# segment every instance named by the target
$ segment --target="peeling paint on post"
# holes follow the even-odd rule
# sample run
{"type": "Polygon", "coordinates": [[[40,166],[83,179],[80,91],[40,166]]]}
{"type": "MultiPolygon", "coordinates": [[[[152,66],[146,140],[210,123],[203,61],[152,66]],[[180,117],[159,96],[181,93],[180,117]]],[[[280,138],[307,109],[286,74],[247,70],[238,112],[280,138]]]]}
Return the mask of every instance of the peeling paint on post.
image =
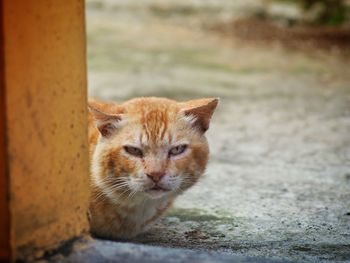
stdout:
{"type": "Polygon", "coordinates": [[[36,249],[49,249],[57,246],[63,241],[82,234],[88,230],[88,224],[86,214],[89,196],[87,135],[86,118],[87,113],[85,29],[84,12],[84,0],[74,0],[51,1],[43,0],[3,0],[2,5],[4,44],[4,84],[6,95],[7,129],[8,143],[7,154],[9,158],[10,210],[12,231],[17,257],[22,258],[30,254],[36,249]]]}

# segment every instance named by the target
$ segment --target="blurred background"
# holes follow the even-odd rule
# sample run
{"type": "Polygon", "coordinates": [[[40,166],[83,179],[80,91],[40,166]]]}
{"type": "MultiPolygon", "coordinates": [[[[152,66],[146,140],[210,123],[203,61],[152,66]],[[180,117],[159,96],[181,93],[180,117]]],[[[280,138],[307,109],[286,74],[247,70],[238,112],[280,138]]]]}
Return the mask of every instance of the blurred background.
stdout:
{"type": "Polygon", "coordinates": [[[152,230],[133,241],[156,245],[220,251],[231,253],[310,261],[350,260],[350,19],[350,0],[234,0],[86,0],[87,20],[89,95],[97,99],[120,102],[137,96],[161,96],[181,100],[203,97],[220,97],[221,101],[208,134],[211,151],[211,160],[205,177],[192,189],[178,199],[174,206],[152,230]]]}

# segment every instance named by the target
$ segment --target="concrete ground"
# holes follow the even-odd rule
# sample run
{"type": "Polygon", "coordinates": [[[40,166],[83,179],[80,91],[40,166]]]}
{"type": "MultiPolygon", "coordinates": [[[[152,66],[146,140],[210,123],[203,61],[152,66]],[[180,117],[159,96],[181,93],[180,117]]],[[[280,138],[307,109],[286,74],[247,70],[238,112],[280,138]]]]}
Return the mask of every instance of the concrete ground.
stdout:
{"type": "Polygon", "coordinates": [[[259,1],[219,1],[190,1],[191,5],[184,6],[182,1],[145,1],[142,5],[135,1],[101,1],[87,1],[88,56],[89,60],[89,96],[106,100],[121,101],[138,96],[162,96],[182,100],[200,97],[221,97],[221,103],[214,117],[208,136],[211,148],[211,159],[206,174],[198,184],[179,198],[173,207],[161,221],[148,232],[131,241],[159,247],[184,248],[194,250],[222,252],[234,255],[257,256],[271,259],[318,262],[350,261],[350,61],[337,52],[288,50],[275,43],[260,45],[248,44],[239,40],[220,36],[204,30],[202,25],[223,20],[245,12],[250,5],[254,7],[259,1]]]}
{"type": "MultiPolygon", "coordinates": [[[[166,248],[158,246],[151,246],[128,243],[120,243],[112,241],[107,241],[95,240],[84,245],[85,249],[79,249],[72,253],[72,252],[68,250],[66,256],[59,254],[51,257],[49,262],[75,263],[79,262],[90,263],[110,262],[131,263],[183,263],[187,262],[194,263],[276,263],[288,263],[288,261],[266,259],[261,257],[253,257],[232,255],[225,253],[198,251],[187,249],[182,249],[166,248]]],[[[41,261],[40,263],[48,262],[46,261],[41,261]]]]}

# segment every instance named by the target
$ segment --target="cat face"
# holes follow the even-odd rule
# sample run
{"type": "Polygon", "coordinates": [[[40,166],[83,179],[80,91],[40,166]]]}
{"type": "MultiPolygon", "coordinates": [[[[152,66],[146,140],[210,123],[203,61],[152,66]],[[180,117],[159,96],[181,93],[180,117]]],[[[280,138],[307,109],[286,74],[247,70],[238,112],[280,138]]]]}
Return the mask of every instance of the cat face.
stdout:
{"type": "Polygon", "coordinates": [[[179,194],[194,184],[203,173],[207,164],[209,151],[207,142],[204,133],[209,127],[209,121],[218,103],[218,99],[203,99],[180,103],[170,100],[159,98],[142,98],[129,101],[119,106],[113,105],[108,106],[94,103],[90,103],[90,110],[96,122],[96,126],[100,134],[92,160],[92,172],[95,183],[111,198],[117,198],[123,195],[129,198],[140,196],[153,199],[179,194]]]}

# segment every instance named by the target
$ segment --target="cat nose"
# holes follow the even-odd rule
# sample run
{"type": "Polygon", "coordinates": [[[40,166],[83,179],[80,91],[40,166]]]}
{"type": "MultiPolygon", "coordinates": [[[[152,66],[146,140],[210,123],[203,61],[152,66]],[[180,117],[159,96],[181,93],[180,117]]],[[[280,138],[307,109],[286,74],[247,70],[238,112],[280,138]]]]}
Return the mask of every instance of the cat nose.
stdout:
{"type": "Polygon", "coordinates": [[[151,173],[146,173],[147,177],[149,177],[152,181],[156,183],[160,181],[165,174],[165,172],[149,172],[151,173]]]}

